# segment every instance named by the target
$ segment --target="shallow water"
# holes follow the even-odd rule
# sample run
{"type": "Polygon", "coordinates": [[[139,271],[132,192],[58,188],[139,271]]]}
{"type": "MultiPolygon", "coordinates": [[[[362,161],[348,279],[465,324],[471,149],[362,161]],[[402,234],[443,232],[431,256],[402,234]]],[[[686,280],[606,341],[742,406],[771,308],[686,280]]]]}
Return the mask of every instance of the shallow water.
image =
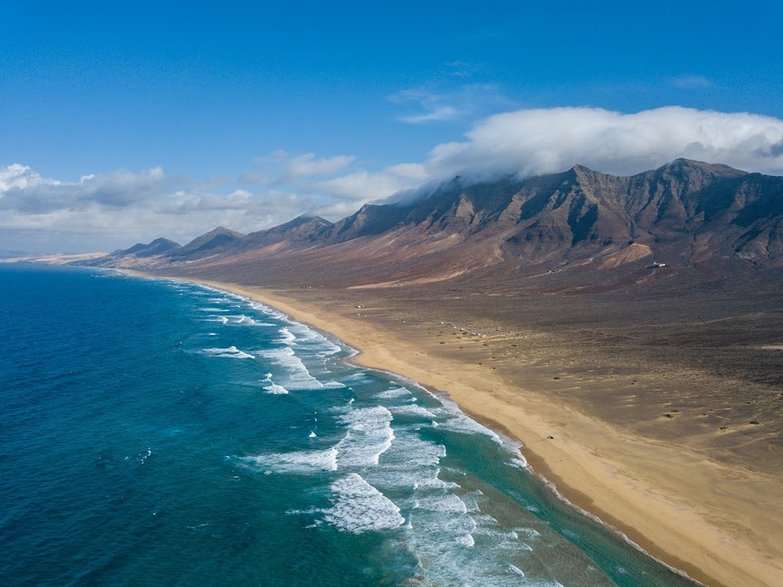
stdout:
{"type": "Polygon", "coordinates": [[[567,506],[526,469],[513,444],[417,386],[345,362],[350,350],[265,306],[222,291],[184,283],[135,279],[108,272],[32,267],[0,268],[0,507],[0,584],[132,583],[308,585],[668,585],[691,584],[590,519],[567,506]]]}

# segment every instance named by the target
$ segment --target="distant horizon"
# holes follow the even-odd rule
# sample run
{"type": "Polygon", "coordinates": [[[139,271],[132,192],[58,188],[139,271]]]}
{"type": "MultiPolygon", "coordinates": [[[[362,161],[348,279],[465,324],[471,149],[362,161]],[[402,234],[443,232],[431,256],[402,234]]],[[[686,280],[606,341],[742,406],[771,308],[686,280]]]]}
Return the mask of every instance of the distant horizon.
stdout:
{"type": "Polygon", "coordinates": [[[347,3],[336,6],[224,6],[204,4],[186,10],[144,2],[107,8],[86,2],[67,7],[43,0],[0,7],[0,18],[12,24],[1,41],[3,68],[0,161],[0,250],[114,250],[129,241],[147,241],[163,233],[183,241],[220,223],[244,232],[271,227],[305,212],[338,220],[365,203],[457,175],[523,168],[526,174],[555,171],[579,163],[611,173],[639,172],[680,156],[771,174],[783,174],[783,52],[776,25],[783,17],[783,6],[769,0],[752,0],[741,8],[721,0],[706,13],[700,5],[666,0],[600,9],[556,0],[543,6],[498,1],[485,5],[395,3],[394,7],[347,3]]]}

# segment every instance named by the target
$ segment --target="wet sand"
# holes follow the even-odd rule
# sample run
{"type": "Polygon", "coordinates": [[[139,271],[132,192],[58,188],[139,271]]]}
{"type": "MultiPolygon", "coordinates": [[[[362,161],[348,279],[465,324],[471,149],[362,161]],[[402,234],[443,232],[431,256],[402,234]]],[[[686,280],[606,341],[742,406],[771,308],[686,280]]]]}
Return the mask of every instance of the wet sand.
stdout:
{"type": "Polygon", "coordinates": [[[430,389],[446,393],[468,413],[524,443],[522,452],[534,471],[552,482],[566,499],[622,532],[654,556],[709,585],[777,585],[783,574],[783,474],[779,428],[780,394],[771,393],[769,382],[747,383],[694,367],[694,361],[668,362],[664,372],[640,351],[623,342],[616,352],[602,355],[580,341],[579,330],[553,334],[544,328],[520,328],[520,321],[489,316],[440,292],[437,303],[425,296],[412,303],[409,294],[299,288],[271,289],[198,279],[202,282],[264,302],[361,350],[354,362],[409,377],[430,389]],[[741,388],[748,399],[725,405],[736,393],[732,386],[741,388]]]}

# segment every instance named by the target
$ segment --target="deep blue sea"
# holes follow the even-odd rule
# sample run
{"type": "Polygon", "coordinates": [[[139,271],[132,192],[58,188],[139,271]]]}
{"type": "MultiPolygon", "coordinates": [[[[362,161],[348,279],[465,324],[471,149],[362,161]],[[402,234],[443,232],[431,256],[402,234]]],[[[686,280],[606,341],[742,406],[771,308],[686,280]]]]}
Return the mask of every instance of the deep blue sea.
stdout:
{"type": "Polygon", "coordinates": [[[351,350],[268,307],[228,293],[187,283],[138,279],[104,271],[24,266],[0,266],[0,584],[5,585],[525,585],[670,585],[691,584],[564,503],[526,468],[515,446],[414,384],[348,364],[351,350]]]}

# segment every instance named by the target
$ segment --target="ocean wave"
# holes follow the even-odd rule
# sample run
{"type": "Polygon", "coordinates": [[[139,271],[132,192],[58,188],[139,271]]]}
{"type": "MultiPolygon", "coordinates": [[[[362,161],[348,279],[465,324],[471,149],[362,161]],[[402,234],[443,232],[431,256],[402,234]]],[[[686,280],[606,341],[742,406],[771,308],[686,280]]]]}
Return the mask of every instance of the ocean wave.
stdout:
{"type": "Polygon", "coordinates": [[[393,417],[390,411],[381,405],[369,408],[356,408],[339,417],[339,421],[347,426],[348,430],[344,438],[337,444],[338,456],[337,460],[340,467],[364,467],[378,465],[380,456],[390,448],[395,438],[394,432],[390,424],[393,417]]]}
{"type": "Polygon", "coordinates": [[[377,531],[397,528],[404,524],[405,519],[401,516],[399,507],[357,473],[352,473],[333,482],[330,487],[334,496],[332,507],[324,511],[324,520],[340,530],[358,534],[369,531],[377,531]]]}
{"type": "Polygon", "coordinates": [[[319,389],[323,388],[323,384],[317,379],[311,375],[301,358],[299,358],[289,346],[281,348],[261,351],[259,355],[270,360],[284,369],[285,386],[289,389],[319,389]]]}
{"type": "Polygon", "coordinates": [[[228,323],[233,324],[239,325],[256,326],[275,326],[272,324],[258,321],[250,316],[243,314],[238,314],[234,315],[230,315],[226,316],[228,323]]]}
{"type": "Polygon", "coordinates": [[[440,468],[437,468],[432,476],[421,479],[414,482],[413,486],[415,490],[447,490],[458,489],[462,486],[454,482],[442,480],[439,476],[440,472],[440,468]]]}
{"type": "Polygon", "coordinates": [[[204,320],[207,322],[217,322],[225,325],[229,323],[229,318],[226,316],[210,316],[204,320]]]}
{"type": "Polygon", "coordinates": [[[385,390],[375,395],[381,399],[396,399],[398,398],[412,396],[411,391],[403,387],[392,388],[394,389],[385,390]]]}
{"type": "Polygon", "coordinates": [[[284,372],[281,376],[284,380],[285,385],[288,389],[293,390],[334,389],[342,389],[348,387],[340,382],[332,380],[323,382],[312,375],[302,360],[290,346],[281,348],[261,351],[257,355],[268,359],[277,365],[283,368],[284,372]]]}
{"type": "Polygon", "coordinates": [[[432,421],[437,417],[435,413],[417,404],[404,404],[406,405],[392,406],[388,407],[394,415],[421,417],[432,421]]]}
{"type": "Polygon", "coordinates": [[[233,345],[227,348],[209,348],[201,350],[203,353],[209,355],[219,357],[242,359],[251,359],[255,358],[254,355],[238,349],[237,347],[233,345]]]}
{"type": "Polygon", "coordinates": [[[420,509],[443,513],[458,514],[467,514],[468,510],[466,503],[457,495],[449,493],[429,496],[424,496],[417,498],[418,505],[416,509],[420,509]]]}
{"type": "Polygon", "coordinates": [[[268,473],[299,474],[309,474],[326,471],[337,471],[337,451],[335,447],[324,450],[302,451],[283,453],[272,453],[253,456],[239,457],[238,460],[245,465],[254,468],[259,468],[268,473]]]}
{"type": "Polygon", "coordinates": [[[438,473],[441,459],[446,456],[446,449],[444,445],[420,438],[412,433],[401,434],[394,442],[394,449],[385,458],[386,468],[393,470],[402,469],[419,476],[428,471],[434,474],[438,473]]]}
{"type": "Polygon", "coordinates": [[[266,393],[280,395],[288,394],[289,390],[282,386],[274,383],[272,383],[264,387],[264,390],[266,393]]]}
{"type": "Polygon", "coordinates": [[[457,413],[442,421],[438,424],[441,429],[464,434],[482,435],[488,437],[494,442],[498,444],[503,444],[501,437],[493,431],[465,415],[461,413],[457,413]]]}
{"type": "Polygon", "coordinates": [[[289,346],[293,345],[297,339],[297,338],[287,327],[283,327],[278,330],[281,335],[281,339],[278,340],[278,342],[289,346]]]}
{"type": "Polygon", "coordinates": [[[322,357],[330,356],[339,352],[343,349],[320,333],[303,324],[288,321],[288,325],[279,331],[283,336],[282,342],[285,344],[294,345],[306,348],[310,351],[322,357]]]}
{"type": "Polygon", "coordinates": [[[528,463],[523,456],[520,455],[515,458],[512,458],[508,463],[510,466],[521,469],[528,469],[529,467],[528,463]]]}

